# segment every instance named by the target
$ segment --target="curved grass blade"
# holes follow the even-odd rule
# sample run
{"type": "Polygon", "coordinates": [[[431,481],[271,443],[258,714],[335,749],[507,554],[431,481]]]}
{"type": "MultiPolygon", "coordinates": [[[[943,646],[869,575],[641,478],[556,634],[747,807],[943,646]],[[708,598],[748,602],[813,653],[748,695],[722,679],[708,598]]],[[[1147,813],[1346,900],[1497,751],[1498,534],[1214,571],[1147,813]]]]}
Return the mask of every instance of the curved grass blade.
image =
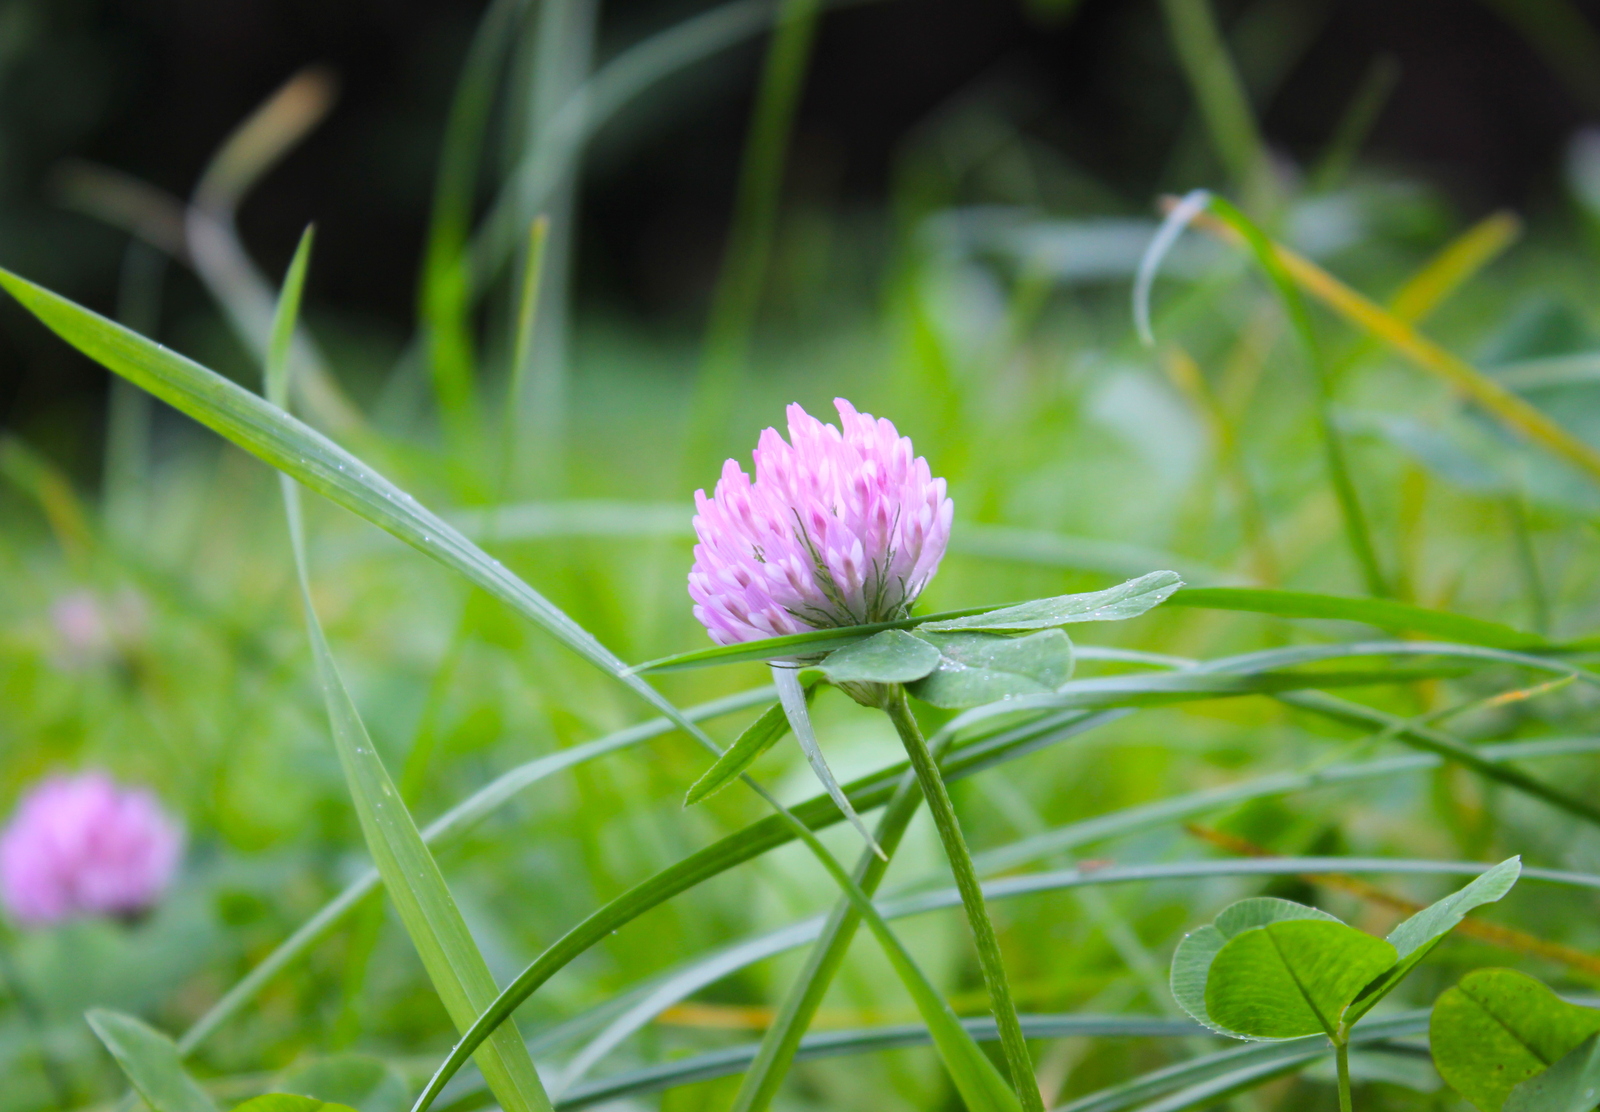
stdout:
{"type": "MultiPolygon", "coordinates": [[[[1183,1091],[1194,1091],[1196,1104],[1215,1087],[1218,1095],[1292,1071],[1333,1052],[1330,1043],[1320,1035],[1306,1038],[1238,1046],[1157,1070],[1062,1105],[1054,1112],[1115,1112],[1146,1105],[1155,1098],[1183,1091]]],[[[1428,1012],[1414,1011],[1357,1026],[1350,1034],[1350,1045],[1371,1045],[1393,1039],[1417,1035],[1426,1030],[1428,1012]]]]}
{"type": "MultiPolygon", "coordinates": [[[[776,816],[758,821],[644,880],[574,926],[530,964],[509,988],[501,1006],[510,1009],[590,947],[646,911],[701,882],[790,841],[794,833],[776,816]]],[[[1115,711],[1092,715],[1074,711],[980,739],[955,752],[942,766],[946,780],[960,778],[1119,716],[1115,711]]],[[[886,802],[908,767],[902,763],[845,786],[845,790],[859,811],[886,802]]],[[[1372,711],[1373,718],[1361,717],[1369,709],[1331,699],[1332,706],[1306,708],[1336,719],[1393,729],[1398,738],[1415,729],[1403,720],[1372,711]]],[[[824,795],[792,808],[793,815],[814,830],[842,820],[842,815],[824,795]]],[[[1467,751],[1493,773],[1508,774],[1510,770],[1498,768],[1496,759],[1467,751]]],[[[1430,758],[1419,758],[1415,768],[1434,767],[1430,758]]],[[[1453,872],[1481,870],[1481,866],[1463,864],[1453,872]]],[[[1147,822],[1163,821],[1164,816],[1140,817],[1147,822]]],[[[1249,864],[1273,866],[1285,859],[1249,864]]],[[[1446,737],[1447,742],[1467,750],[1467,746],[1446,737]]],[[[1556,752],[1584,751],[1559,747],[1556,752]]],[[[1434,867],[1424,862],[1423,872],[1434,867]]],[[[1497,755],[1502,762],[1511,756],[1497,755]]]]}
{"type": "Polygon", "coordinates": [[[627,670],[625,663],[547,599],[361,460],[285,412],[212,371],[9,271],[0,270],[0,284],[45,324],[85,355],[177,408],[274,467],[457,572],[547,630],[570,649],[615,677],[703,743],[710,740],[667,699],[627,670]]]}
{"type": "Polygon", "coordinates": [[[1531,650],[1549,647],[1549,643],[1539,635],[1470,616],[1423,608],[1387,599],[1351,597],[1282,590],[1229,587],[1181,588],[1168,599],[1166,605],[1259,613],[1296,619],[1332,619],[1364,623],[1395,633],[1420,633],[1465,643],[1515,650],[1531,650]]]}
{"type": "Polygon", "coordinates": [[[1150,301],[1154,281],[1166,256],[1176,244],[1183,232],[1207,208],[1211,195],[1208,190],[1196,189],[1185,195],[1168,212],[1139,262],[1132,293],[1133,314],[1137,333],[1146,347],[1154,347],[1156,342],[1151,317],[1150,301]]]}
{"type": "MultiPolygon", "coordinates": [[[[1480,876],[1490,867],[1474,862],[1446,862],[1406,859],[1335,857],[1238,859],[1059,870],[986,882],[982,888],[987,899],[1004,899],[1086,886],[1247,876],[1277,876],[1319,873],[1480,876]]],[[[953,887],[883,899],[878,905],[885,920],[959,907],[960,895],[953,887]]],[[[820,931],[822,919],[815,917],[741,946],[741,957],[752,961],[802,943],[820,931]]],[[[1316,1045],[1318,1056],[1332,1052],[1327,1042],[1319,1037],[1239,1048],[1215,1057],[1228,1069],[1237,1068],[1241,1053],[1249,1063],[1251,1052],[1316,1045]]],[[[1524,871],[1524,878],[1600,892],[1600,875],[1534,868],[1524,871]]],[[[1396,1019],[1367,1021],[1354,1029],[1351,1042],[1396,1036],[1388,1028],[1396,1019]]],[[[1167,1084],[1170,1089],[1191,1083],[1197,1078],[1180,1072],[1180,1077],[1167,1084]]],[[[1426,1012],[1417,1024],[1416,1030],[1426,1029],[1426,1012]]],[[[724,973],[731,971],[732,961],[720,963],[724,973]]]]}
{"type": "MultiPolygon", "coordinates": [[[[497,777],[424,828],[421,837],[430,848],[450,842],[525,789],[561,771],[672,732],[679,727],[669,719],[656,718],[600,738],[532,760],[497,777]]],[[[242,1008],[283,969],[322,940],[356,906],[382,882],[376,870],[368,869],[324,906],[240,980],[184,1033],[177,1043],[182,1054],[191,1053],[242,1008]]],[[[763,687],[685,709],[684,714],[697,722],[744,710],[772,698],[773,690],[763,687]]]]}
{"type": "MultiPolygon", "coordinates": [[[[732,782],[789,730],[789,722],[782,703],[777,703],[767,708],[759,718],[742,732],[735,741],[702,777],[693,784],[687,793],[684,802],[685,807],[691,806],[707,798],[732,782]]],[[[805,692],[808,700],[815,689],[814,685],[805,692]]]]}
{"type": "MultiPolygon", "coordinates": [[[[558,1110],[576,1109],[738,1073],[749,1068],[757,1052],[755,1044],[704,1053],[662,1065],[630,1071],[578,1086],[555,1103],[558,1110]]],[[[1028,1038],[1049,1039],[1074,1037],[1153,1038],[1179,1038],[1194,1034],[1194,1026],[1182,1021],[1140,1017],[1064,1015],[1023,1015],[1020,1020],[1028,1038]]],[[[808,1036],[801,1041],[794,1058],[804,1061],[837,1056],[871,1053],[929,1043],[927,1029],[913,1025],[896,1025],[861,1030],[835,1031],[808,1036]]],[[[992,1042],[999,1038],[992,1019],[962,1019],[962,1026],[977,1041],[992,1042]]]]}
{"type": "MultiPolygon", "coordinates": [[[[1419,754],[1344,765],[1334,765],[1303,773],[1286,773],[1116,811],[1052,830],[974,855],[974,864],[982,874],[1001,872],[1066,851],[1235,806],[1246,801],[1429,770],[1444,763],[1437,756],[1419,754]]],[[[584,1029],[586,1024],[615,1015],[566,1067],[561,1092],[612,1049],[667,1008],[743,968],[821,936],[825,942],[836,929],[837,907],[825,924],[818,916],[803,920],[698,959],[562,1025],[568,1031],[584,1029]]],[[[1600,753],[1600,737],[1513,743],[1484,747],[1484,757],[1499,761],[1600,753]]],[[[892,853],[900,833],[890,836],[889,819],[897,807],[892,800],[876,833],[881,844],[892,853]]],[[[858,870],[858,882],[866,892],[875,886],[877,879],[858,870]]],[[[782,1026],[782,1012],[768,1032],[782,1026]]]]}
{"type": "MultiPolygon", "coordinates": [[[[289,475],[281,474],[280,481],[304,612],[335,746],[367,845],[393,904],[444,1007],[459,1028],[469,1027],[475,1015],[498,994],[496,983],[412,817],[375,748],[346,689],[324,635],[312,599],[298,487],[289,475]]],[[[480,1049],[476,1059],[491,1090],[505,1112],[549,1112],[550,1104],[532,1060],[513,1022],[499,1028],[480,1049]]],[[[268,394],[278,404],[286,400],[289,384],[289,354],[312,241],[310,229],[303,235],[288,272],[273,322],[266,375],[268,394]]]]}
{"type": "Polygon", "coordinates": [[[806,694],[795,669],[772,666],[771,672],[784,714],[813,772],[839,810],[862,837],[870,849],[884,861],[887,857],[860,816],[851,805],[828,766],[810,722],[806,694]]]}

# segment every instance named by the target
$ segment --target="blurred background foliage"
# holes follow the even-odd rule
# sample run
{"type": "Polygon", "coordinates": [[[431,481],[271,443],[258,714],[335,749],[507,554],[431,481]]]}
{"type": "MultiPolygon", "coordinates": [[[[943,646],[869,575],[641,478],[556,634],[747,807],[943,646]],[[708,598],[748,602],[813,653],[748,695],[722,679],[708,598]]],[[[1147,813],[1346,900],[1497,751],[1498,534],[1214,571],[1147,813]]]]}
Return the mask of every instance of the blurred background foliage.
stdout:
{"type": "MultiPolygon", "coordinates": [[[[1245,100],[1228,102],[1229,69],[1173,50],[1190,0],[876,0],[828,9],[806,68],[749,347],[717,381],[704,348],[767,37],[754,31],[630,99],[594,137],[569,188],[555,187],[530,407],[505,403],[517,289],[503,272],[472,322],[480,413],[439,416],[415,312],[439,149],[481,8],[450,2],[8,0],[0,9],[0,261],[254,388],[257,359],[195,274],[126,234],[169,235],[171,215],[127,180],[189,198],[230,132],[297,72],[304,136],[238,198],[238,238],[275,285],[306,222],[319,225],[305,320],[358,421],[308,417],[473,534],[628,661],[702,645],[685,597],[689,495],[796,399],[820,415],[835,392],[894,420],[951,485],[959,523],[932,610],[1088,589],[1162,566],[1190,580],[1361,594],[1316,436],[1316,389],[1274,298],[1235,251],[1191,233],[1156,284],[1157,351],[1136,341],[1127,293],[1165,193],[1230,188],[1274,234],[1379,302],[1406,290],[1429,333],[1598,447],[1600,215],[1600,7],[1566,0],[1251,0],[1214,6],[1245,100]]],[[[178,1033],[360,871],[366,858],[317,696],[272,474],[170,411],[120,400],[105,376],[7,303],[0,311],[0,803],[55,767],[101,766],[156,788],[191,831],[181,888],[146,921],[5,934],[0,1111],[107,1104],[121,1089],[80,1015],[108,1004],[178,1033]]],[[[1571,640],[1600,629],[1592,478],[1556,463],[1360,332],[1319,310],[1317,329],[1337,374],[1335,413],[1392,594],[1571,640]]],[[[430,819],[507,769],[637,722],[642,705],[534,629],[340,510],[310,502],[315,598],[364,718],[419,818],[430,819]]],[[[683,736],[544,779],[440,855],[454,892],[501,983],[600,902],[762,813],[733,791],[686,812],[680,798],[708,762],[683,736]]],[[[969,836],[979,851],[1104,812],[1392,746],[1262,698],[1145,711],[956,786],[969,836]]],[[[1552,868],[1600,869],[1595,831],[1449,767],[1243,803],[1203,817],[1211,840],[1168,822],[1085,852],[1149,862],[1237,848],[1493,860],[1515,853],[1552,868]]],[[[372,899],[200,1048],[195,1072],[240,1096],[321,1055],[359,1049],[416,1081],[449,1045],[450,1027],[397,924],[372,899]]],[[[1365,928],[1385,929],[1393,908],[1307,881],[1135,884],[1007,901],[999,915],[1023,1011],[1171,1014],[1162,973],[1177,936],[1244,892],[1316,898],[1365,928]]],[[[792,846],[653,910],[558,975],[518,1016],[537,1035],[692,955],[830,906],[832,885],[792,846]]],[[[548,3],[515,13],[473,206],[480,214],[583,74],[700,11],[674,0],[548,3]]],[[[622,1044],[602,1074],[751,1039],[800,967],[795,952],[720,979],[622,1044]]],[[[954,1100],[926,1048],[798,1065],[786,1107],[945,1106],[954,1100]]],[[[1353,627],[1172,608],[1093,639],[1199,657],[1350,635],[1353,627]]],[[[1042,1083],[1065,1101],[1187,1054],[1181,1040],[1066,1039],[1040,1045],[1042,1083]]],[[[1586,734],[1594,697],[1567,687],[1453,721],[1474,742],[1586,734]]],[[[818,1026],[908,1022],[914,1015],[876,950],[858,943],[818,1026]]],[[[982,1011],[981,987],[959,918],[943,912],[897,924],[960,1012],[982,1011]]],[[[1600,943],[1593,899],[1524,885],[1493,916],[1591,956],[1600,943]]],[[[1593,987],[1596,967],[1456,939],[1405,990],[1417,1006],[1476,964],[1519,962],[1564,988],[1593,987]]],[[[816,714],[841,779],[894,761],[894,736],[839,695],[824,695],[816,714]]],[[[1468,702],[1523,682],[1504,670],[1356,693],[1402,716],[1468,702]]],[[[1363,1101],[1404,1110],[1453,1101],[1426,1069],[1372,1064],[1363,1101]]],[[[661,689],[683,706],[761,681],[751,666],[663,677],[661,689]]],[[[1333,1106],[1327,1080],[1313,1073],[1261,1090],[1238,1107],[1333,1106]]],[[[918,820],[889,883],[943,878],[936,840],[918,820]]],[[[756,767],[789,801],[814,793],[804,762],[781,745],[756,767]]],[[[678,1110],[727,1106],[726,1078],[640,1099],[678,1110]]],[[[1580,798],[1600,787],[1591,756],[1538,766],[1580,798]]],[[[1447,889],[1414,879],[1395,889],[1424,900],[1447,889]]],[[[364,1112],[388,1112],[396,1090],[379,1087],[364,1112]]]]}

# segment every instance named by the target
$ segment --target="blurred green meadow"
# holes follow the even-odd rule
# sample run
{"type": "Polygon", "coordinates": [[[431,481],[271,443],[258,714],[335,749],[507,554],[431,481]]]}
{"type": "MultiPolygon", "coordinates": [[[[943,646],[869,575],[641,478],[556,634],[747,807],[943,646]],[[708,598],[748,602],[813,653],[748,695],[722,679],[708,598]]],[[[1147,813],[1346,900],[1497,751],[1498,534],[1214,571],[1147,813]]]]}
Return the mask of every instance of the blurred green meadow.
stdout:
{"type": "MultiPolygon", "coordinates": [[[[1325,1060],[1225,1086],[1118,1095],[1115,1086],[1233,1045],[1186,1024],[1166,985],[1174,945],[1231,900],[1262,893],[1315,904],[1377,934],[1459,882],[1422,872],[1161,875],[1164,865],[1276,856],[1524,864],[1600,874],[1600,740],[1590,668],[1599,645],[1600,155],[1582,132],[1527,212],[1473,210],[1425,178],[1364,154],[1393,85],[1376,66],[1319,151],[1294,155],[1264,143],[1243,82],[1202,0],[1140,8],[1191,95],[1164,188],[1120,201],[996,98],[958,98],[902,139],[877,208],[789,200],[784,157],[818,6],[805,0],[711,8],[586,66],[573,64],[586,4],[496,0],[469,49],[442,142],[413,332],[370,336],[319,299],[317,248],[293,352],[293,412],[442,517],[630,665],[709,645],[684,593],[693,542],[691,496],[796,401],[826,420],[836,395],[895,423],[948,485],[957,511],[950,551],[918,610],[932,612],[1095,590],[1166,568],[1194,587],[1297,593],[1183,597],[1128,622],[1075,627],[1079,680],[1290,647],[1384,641],[1371,657],[1319,661],[1330,693],[1143,702],[1035,733],[948,777],[962,824],[985,878],[1079,874],[992,901],[1009,974],[1049,1109],[1336,1107],[1325,1060]],[[572,295],[574,184],[595,133],[735,42],[764,51],[728,241],[702,245],[718,276],[693,319],[664,326],[572,295]],[[1283,281],[1307,301],[1308,333],[1240,237],[1212,217],[1183,232],[1149,288],[1153,346],[1135,328],[1134,285],[1171,195],[1194,186],[1228,197],[1300,261],[1283,281]],[[1408,729],[1433,730],[1590,808],[1565,806],[1439,754],[1408,729]],[[1472,641],[1537,658],[1402,657],[1397,640],[1472,641]],[[1404,606],[1495,623],[1456,636],[1404,606]],[[1338,445],[1357,515],[1329,479],[1328,443],[1338,445]],[[1387,599],[1401,610],[1343,609],[1338,599],[1387,599]],[[1370,299],[1363,318],[1338,287],[1370,299]]],[[[103,418],[55,435],[40,421],[0,439],[0,807],[50,772],[97,768],[154,790],[188,831],[179,882],[145,918],[0,928],[0,1112],[118,1107],[128,1083],[83,1018],[96,1006],[136,1015],[180,1042],[189,1070],[222,1109],[263,1091],[309,1092],[372,1112],[404,1112],[458,1034],[392,905],[373,891],[286,955],[279,947],[368,870],[371,858],[330,731],[274,470],[124,381],[112,382],[103,418]],[[226,994],[275,954],[288,958],[234,999],[226,994]]],[[[495,596],[312,492],[304,497],[310,596],[360,718],[419,827],[496,784],[507,788],[433,843],[450,892],[501,987],[598,908],[769,814],[737,786],[686,809],[682,799],[713,758],[663,719],[638,695],[495,596]]],[[[804,847],[784,843],[614,923],[556,968],[515,1014],[556,1107],[722,1109],[805,962],[810,936],[757,942],[833,908],[838,890],[804,847]]],[[[58,199],[121,236],[120,290],[93,307],[258,393],[285,255],[257,262],[233,218],[333,104],[325,76],[303,72],[230,138],[183,199],[104,165],[63,168],[58,199]],[[161,299],[193,276],[212,301],[163,336],[161,299]]],[[[865,934],[834,977],[774,1108],[962,1107],[899,979],[865,934]]],[[[1594,890],[1526,881],[1480,917],[1507,929],[1450,937],[1388,1003],[1386,1015],[1424,1008],[1469,969],[1511,965],[1579,997],[1600,985],[1600,911],[1594,890]]],[[[959,1016],[986,1017],[988,1002],[964,920],[948,901],[892,924],[959,1016]]],[[[717,705],[705,729],[725,746],[771,701],[765,667],[749,662],[647,677],[678,708],[717,705]]],[[[1420,1030],[1353,1058],[1358,1107],[1465,1108],[1417,1048],[1420,1030]]],[[[848,784],[902,760],[894,730],[837,691],[822,691],[812,709],[831,768],[848,784]]],[[[950,886],[934,826],[917,815],[883,882],[888,899],[950,886]]],[[[819,795],[802,753],[786,740],[750,768],[787,805],[819,795]]],[[[7,309],[8,345],[55,366],[66,349],[26,314],[7,309]]],[[[435,1105],[464,1112],[493,1100],[468,1068],[435,1105]]],[[[840,823],[820,836],[848,864],[862,841],[840,823]]],[[[921,706],[929,732],[953,715],[921,706]]]]}

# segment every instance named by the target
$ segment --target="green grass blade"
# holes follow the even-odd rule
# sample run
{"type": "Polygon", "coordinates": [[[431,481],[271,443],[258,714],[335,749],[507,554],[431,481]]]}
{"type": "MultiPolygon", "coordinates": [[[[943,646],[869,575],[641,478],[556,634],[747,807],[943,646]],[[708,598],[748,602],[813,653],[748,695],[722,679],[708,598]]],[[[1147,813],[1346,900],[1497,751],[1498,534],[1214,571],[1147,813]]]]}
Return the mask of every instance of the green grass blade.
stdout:
{"type": "MultiPolygon", "coordinates": [[[[1002,872],[1071,850],[1226,809],[1253,800],[1428,771],[1442,766],[1442,759],[1428,753],[1327,766],[1308,772],[1278,774],[1115,811],[1050,830],[974,855],[975,866],[985,875],[1002,872]]],[[[567,1066],[561,1091],[608,1052],[668,1008],[747,966],[818,938],[824,943],[813,949],[811,964],[821,964],[821,955],[848,945],[849,933],[839,925],[841,907],[836,907],[825,923],[817,916],[749,939],[697,959],[648,984],[570,1020],[562,1027],[578,1029],[621,1011],[567,1066]]],[[[1482,747],[1484,758],[1502,762],[1600,753],[1600,737],[1512,743],[1482,747]]],[[[917,802],[898,794],[886,809],[875,836],[891,855],[917,802]]],[[[864,892],[875,888],[884,870],[877,858],[865,855],[856,875],[864,892]]],[[[792,995],[762,1042],[782,1038],[781,1029],[788,1028],[797,1044],[806,1021],[784,1023],[792,995]]],[[[824,985],[831,973],[810,972],[798,981],[796,986],[824,985]]],[[[754,1080],[764,1058],[759,1053],[744,1086],[748,1091],[766,1088],[754,1080]]],[[[750,1108],[760,1107],[753,1092],[745,1100],[750,1108]]]]}
{"type": "MultiPolygon", "coordinates": [[[[1064,869],[985,882],[983,888],[986,899],[1007,899],[1088,886],[1179,880],[1206,880],[1221,877],[1273,877],[1323,873],[1464,876],[1480,876],[1488,867],[1477,862],[1345,857],[1303,857],[1190,861],[1144,865],[1116,865],[1085,869],[1064,869]]],[[[953,887],[886,898],[877,905],[886,920],[959,907],[960,895],[953,887]]],[[[770,935],[778,944],[757,950],[751,943],[745,956],[751,961],[802,943],[821,929],[819,918],[770,935]]],[[[1525,879],[1600,892],[1600,875],[1546,869],[1526,869],[1525,879]]],[[[1243,1047],[1225,1052],[1203,1068],[1241,1065],[1233,1056],[1259,1051],[1315,1045],[1319,1054],[1332,1051],[1325,1040],[1317,1038],[1243,1047]]],[[[1370,1040],[1396,1037],[1391,1027],[1400,1017],[1365,1022],[1354,1029],[1352,1040],[1370,1040]]],[[[1184,1069],[1195,1062],[1164,1072],[1157,1093],[1202,1080],[1184,1069]]],[[[730,962],[719,969],[724,974],[730,971],[730,962]]]]}
{"type": "Polygon", "coordinates": [[[542,627],[589,662],[616,677],[694,736],[704,739],[704,734],[664,697],[628,671],[624,663],[543,596],[361,460],[285,412],[212,371],[9,271],[0,270],[0,284],[58,335],[92,359],[163,400],[300,482],[462,575],[542,627]]]}
{"type": "Polygon", "coordinates": [[[1089,622],[1126,620],[1144,613],[1168,598],[1181,582],[1174,572],[1160,571],[1141,575],[1116,586],[1096,591],[926,615],[893,621],[827,629],[690,652],[640,664],[630,670],[637,672],[667,671],[752,660],[804,658],[825,654],[888,630],[912,629],[930,623],[933,630],[987,629],[977,615],[996,615],[996,631],[1015,632],[1089,622]]]}
{"type": "MultiPolygon", "coordinates": [[[[753,1044],[700,1054],[661,1065],[633,1070],[577,1087],[555,1103],[558,1110],[577,1109],[734,1074],[749,1068],[757,1050],[753,1044]]],[[[1127,1037],[1177,1038],[1192,1034],[1195,1028],[1187,1022],[1141,1017],[1066,1015],[1023,1015],[1022,1026],[1029,1038],[1046,1039],[1077,1037],[1127,1037]]],[[[828,1032],[805,1037],[796,1049],[795,1060],[812,1060],[837,1056],[873,1053],[898,1048],[925,1045],[930,1041],[927,1029],[910,1024],[886,1027],[828,1032]]],[[[995,1041],[999,1036],[992,1019],[963,1019],[962,1025],[977,1041],[995,1041]]]]}
{"type": "Polygon", "coordinates": [[[1171,41],[1200,108],[1215,151],[1236,185],[1248,186],[1265,165],[1265,148],[1243,83],[1233,63],[1207,0],[1162,0],[1171,41]]]}
{"type": "MultiPolygon", "coordinates": [[[[775,816],[757,821],[647,878],[586,917],[550,946],[520,974],[513,986],[524,998],[576,958],[617,929],[674,896],[792,840],[794,834],[775,816]]],[[[1021,842],[1011,864],[1079,845],[1229,804],[1237,790],[1241,800],[1363,777],[1332,768],[1319,773],[1273,777],[1257,787],[1220,789],[1216,794],[1137,807],[1125,816],[1106,816],[1063,830],[1064,840],[1048,837],[1021,842]]],[[[969,775],[1127,712],[1054,716],[958,747],[942,765],[947,780],[969,775]]],[[[908,767],[904,762],[845,785],[845,791],[859,812],[887,803],[908,767]]],[[[1402,738],[1408,728],[1403,720],[1355,705],[1329,699],[1325,705],[1304,707],[1334,719],[1372,727],[1393,729],[1402,738]]],[[[790,809],[813,829],[820,829],[844,819],[824,794],[790,809]]],[[[1432,753],[1376,765],[1379,774],[1436,767],[1443,759],[1459,760],[1446,744],[1432,753]]],[[[1524,753],[1520,748],[1487,749],[1469,754],[1491,769],[1524,753]]],[[[1591,750],[1565,742],[1548,750],[1528,750],[1527,755],[1563,755],[1591,750]]],[[[975,858],[985,872],[1003,866],[986,853],[975,858]]]]}
{"type": "Polygon", "coordinates": [[[1331,619],[1359,622],[1395,633],[1418,633],[1466,643],[1515,650],[1532,650],[1549,646],[1543,637],[1504,625],[1450,612],[1426,609],[1388,599],[1361,598],[1292,591],[1223,587],[1181,588],[1165,605],[1251,612],[1300,619],[1331,619]]]}
{"type": "MultiPolygon", "coordinates": [[[[459,1029],[470,1025],[475,1015],[497,995],[498,987],[409,811],[381,759],[345,687],[319,621],[312,598],[298,486],[288,474],[279,475],[307,628],[336,751],[369,849],[392,902],[443,1005],[459,1029]]],[[[528,1051],[513,1022],[500,1027],[480,1048],[476,1059],[491,1091],[506,1112],[549,1112],[550,1104],[528,1051]]],[[[288,395],[289,341],[293,333],[311,245],[310,232],[303,236],[286,278],[273,323],[272,359],[267,368],[268,389],[280,401],[288,395]]]]}
{"type": "Polygon", "coordinates": [[[457,437],[469,435],[473,427],[474,359],[471,329],[471,286],[465,250],[471,224],[484,141],[496,88],[514,30],[525,8],[525,0],[495,0],[480,21],[453,98],[436,174],[432,212],[422,269],[419,306],[437,401],[448,430],[457,437]]]}
{"type": "MultiPolygon", "coordinates": [[[[548,217],[542,215],[530,223],[522,280],[519,292],[511,370],[507,392],[504,437],[505,464],[500,487],[504,491],[518,462],[519,431],[523,426],[528,399],[525,394],[534,359],[534,346],[550,225],[548,217]]],[[[540,445],[541,454],[549,456],[549,445],[540,445]]]]}
{"type": "MultiPolygon", "coordinates": [[[[497,987],[454,902],[438,868],[381,761],[345,689],[315,616],[304,571],[303,542],[292,480],[281,479],[289,506],[308,626],[338,755],[353,797],[366,841],[397,911],[444,1006],[459,1028],[465,1028],[497,994],[497,987]]],[[[541,1112],[550,1106],[532,1062],[514,1024],[508,1023],[486,1041],[476,1059],[499,1103],[509,1112],[541,1112]]]]}
{"type": "Polygon", "coordinates": [[[1347,540],[1370,594],[1383,597],[1392,593],[1379,564],[1369,526],[1350,472],[1341,435],[1333,418],[1333,380],[1301,292],[1278,257],[1271,241],[1255,223],[1227,201],[1214,195],[1209,198],[1207,208],[1242,238],[1279,296],[1314,377],[1318,395],[1317,413],[1329,477],[1341,510],[1347,540]]]}
{"type": "Polygon", "coordinates": [[[274,405],[286,410],[289,396],[291,348],[300,309],[314,236],[313,228],[308,226],[302,235],[288,269],[272,320],[265,366],[265,396],[274,405]]]}
{"type": "MultiPolygon", "coordinates": [[[[536,783],[565,769],[632,747],[678,729],[677,724],[667,718],[656,718],[598,739],[541,757],[509,770],[468,797],[422,830],[424,843],[432,847],[447,843],[536,783]]],[[[181,1053],[191,1053],[255,997],[272,979],[319,942],[381,882],[376,870],[367,870],[316,913],[248,973],[185,1032],[178,1042],[181,1053]]],[[[750,708],[773,697],[771,687],[763,687],[685,709],[684,714],[696,722],[750,708]]]]}
{"type": "MultiPolygon", "coordinates": [[[[683,804],[687,807],[700,802],[734,781],[762,754],[783,737],[790,727],[782,703],[776,703],[766,709],[760,717],[740,734],[735,741],[702,777],[693,784],[686,794],[683,804]]],[[[814,684],[807,692],[808,699],[815,688],[814,684]]]]}
{"type": "Polygon", "coordinates": [[[642,663],[629,669],[633,673],[659,673],[735,663],[818,656],[865,640],[877,633],[891,629],[913,629],[924,623],[979,614],[1002,608],[996,605],[943,612],[892,621],[821,630],[687,652],[642,663]]]}
{"type": "Polygon", "coordinates": [[[104,1009],[91,1009],[86,1016],[88,1023],[153,1112],[216,1112],[216,1105],[183,1068],[177,1047],[166,1036],[131,1016],[104,1009]]]}

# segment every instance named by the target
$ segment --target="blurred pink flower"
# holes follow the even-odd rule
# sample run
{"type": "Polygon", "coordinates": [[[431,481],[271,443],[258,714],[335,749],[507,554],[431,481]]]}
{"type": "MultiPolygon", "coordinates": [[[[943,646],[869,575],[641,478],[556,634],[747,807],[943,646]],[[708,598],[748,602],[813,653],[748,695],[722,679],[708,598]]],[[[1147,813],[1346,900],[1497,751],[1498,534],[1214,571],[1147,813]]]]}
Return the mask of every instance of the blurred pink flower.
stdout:
{"type": "Polygon", "coordinates": [[[788,408],[789,443],[773,427],[764,430],[753,453],[755,482],[730,458],[711,498],[697,490],[694,526],[699,540],[688,582],[695,615],[716,642],[723,645],[822,628],[903,618],[937,569],[949,539],[953,511],[944,480],[932,478],[928,465],[889,421],[858,413],[848,401],[835,399],[842,432],[791,404],[788,408]]]}
{"type": "Polygon", "coordinates": [[[148,623],[147,607],[142,596],[131,588],[123,588],[108,600],[90,589],[74,590],[58,597],[50,607],[50,618],[58,639],[57,666],[69,671],[110,661],[142,640],[148,623]]]}
{"type": "Polygon", "coordinates": [[[31,927],[87,917],[133,917],[151,908],[171,883],[182,853],[183,833],[149,791],[122,788],[105,773],[91,772],[77,776],[46,778],[26,794],[0,838],[0,898],[15,921],[31,927]]]}

